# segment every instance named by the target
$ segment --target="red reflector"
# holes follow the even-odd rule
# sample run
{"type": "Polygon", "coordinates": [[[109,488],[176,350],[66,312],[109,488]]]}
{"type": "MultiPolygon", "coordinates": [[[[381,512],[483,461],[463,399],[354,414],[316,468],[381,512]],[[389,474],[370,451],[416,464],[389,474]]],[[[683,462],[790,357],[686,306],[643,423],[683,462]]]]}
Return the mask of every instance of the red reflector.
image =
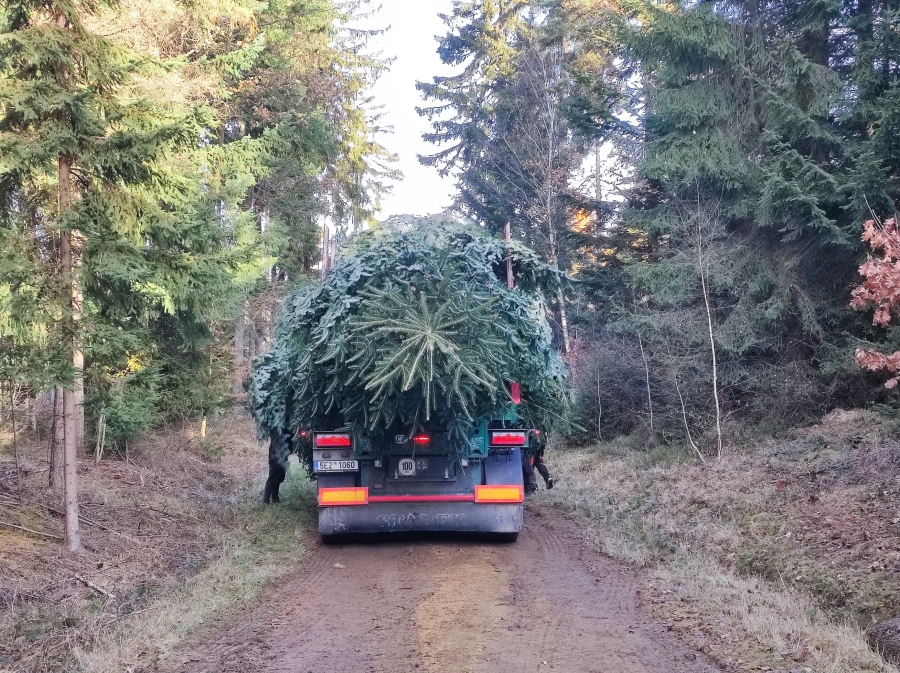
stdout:
{"type": "Polygon", "coordinates": [[[527,431],[496,431],[491,433],[491,445],[496,446],[525,446],[527,442],[527,431]]]}
{"type": "Polygon", "coordinates": [[[519,485],[475,485],[475,502],[485,504],[512,503],[518,503],[523,502],[524,498],[523,486],[519,485]]]}
{"type": "Polygon", "coordinates": [[[412,442],[416,444],[425,444],[429,443],[431,438],[427,435],[422,434],[418,435],[412,437],[412,442]]]}
{"type": "Polygon", "coordinates": [[[315,434],[315,447],[351,447],[351,438],[349,434],[338,434],[334,433],[326,434],[315,434]]]}
{"type": "Polygon", "coordinates": [[[510,387],[511,388],[510,393],[512,399],[515,404],[521,404],[521,388],[519,382],[511,382],[510,387]]]}
{"type": "Polygon", "coordinates": [[[304,430],[300,432],[300,437],[303,438],[307,437],[308,432],[304,430]]]}

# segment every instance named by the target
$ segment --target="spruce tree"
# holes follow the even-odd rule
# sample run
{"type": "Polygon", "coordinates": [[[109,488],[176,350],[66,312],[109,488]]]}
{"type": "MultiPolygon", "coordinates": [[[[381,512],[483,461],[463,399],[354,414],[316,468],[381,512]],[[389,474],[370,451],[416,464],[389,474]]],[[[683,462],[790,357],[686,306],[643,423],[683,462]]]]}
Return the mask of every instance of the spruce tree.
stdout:
{"type": "MultiPolygon", "coordinates": [[[[66,521],[66,544],[72,551],[79,548],[76,469],[79,450],[76,393],[83,385],[83,343],[102,331],[101,341],[114,340],[115,331],[103,328],[133,322],[145,308],[154,307],[167,312],[198,311],[203,298],[190,291],[191,279],[202,279],[209,269],[187,256],[197,222],[184,220],[194,183],[172,158],[175,149],[195,144],[202,130],[199,116],[173,117],[146,100],[129,98],[126,85],[141,63],[111,41],[87,28],[84,20],[98,8],[97,2],[27,1],[8,3],[0,45],[0,210],[4,227],[8,232],[27,225],[38,245],[52,238],[58,242],[54,257],[31,256],[34,265],[26,273],[47,279],[58,276],[55,306],[69,372],[57,382],[66,386],[63,396],[66,521]]],[[[13,277],[2,279],[14,294],[24,287],[13,277]]]]}

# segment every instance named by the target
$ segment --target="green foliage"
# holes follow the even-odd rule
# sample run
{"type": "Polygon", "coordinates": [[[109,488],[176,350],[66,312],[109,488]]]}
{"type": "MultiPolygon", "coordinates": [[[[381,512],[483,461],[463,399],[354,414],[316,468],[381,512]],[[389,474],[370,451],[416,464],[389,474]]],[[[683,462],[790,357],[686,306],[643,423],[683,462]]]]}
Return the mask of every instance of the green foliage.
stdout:
{"type": "MultiPolygon", "coordinates": [[[[24,1],[0,7],[0,380],[16,380],[35,392],[54,384],[71,385],[74,373],[66,361],[66,343],[84,344],[89,413],[98,416],[102,405],[116,404],[134,417],[129,383],[115,396],[115,382],[138,354],[155,373],[159,397],[145,396],[147,419],[206,414],[226,403],[230,356],[217,343],[246,300],[268,282],[307,274],[318,259],[320,218],[329,215],[342,226],[366,221],[376,207],[386,152],[371,140],[371,120],[357,102],[383,65],[363,53],[366,35],[341,28],[357,9],[327,0],[251,3],[235,0],[213,3],[24,1]],[[83,294],[82,318],[73,324],[65,280],[58,270],[60,232],[73,232],[76,266],[74,281],[83,294]],[[72,207],[59,212],[57,168],[61,158],[72,164],[72,207]]],[[[140,426],[122,420],[122,432],[140,426]]]]}
{"type": "MultiPolygon", "coordinates": [[[[159,387],[160,379],[158,373],[151,369],[139,369],[135,371],[120,373],[105,378],[106,387],[104,391],[86,397],[86,402],[95,413],[89,416],[88,420],[96,424],[100,416],[104,416],[106,425],[105,442],[109,445],[116,445],[133,438],[152,427],[158,419],[157,406],[160,396],[159,387]]],[[[100,381],[93,381],[90,387],[96,390],[102,385],[100,381]]]]}
{"type": "Polygon", "coordinates": [[[564,366],[552,347],[542,292],[555,289],[560,276],[525,247],[488,238],[478,230],[444,222],[424,221],[412,232],[378,229],[358,235],[323,281],[299,289],[287,298],[279,318],[275,349],[257,360],[251,388],[252,408],[262,435],[283,428],[349,429],[358,435],[377,439],[399,426],[411,432],[425,428],[459,439],[474,418],[505,413],[512,403],[506,388],[511,380],[522,383],[522,400],[517,412],[526,424],[552,431],[566,430],[569,396],[564,366]],[[518,284],[513,290],[498,278],[511,254],[518,284]]]}

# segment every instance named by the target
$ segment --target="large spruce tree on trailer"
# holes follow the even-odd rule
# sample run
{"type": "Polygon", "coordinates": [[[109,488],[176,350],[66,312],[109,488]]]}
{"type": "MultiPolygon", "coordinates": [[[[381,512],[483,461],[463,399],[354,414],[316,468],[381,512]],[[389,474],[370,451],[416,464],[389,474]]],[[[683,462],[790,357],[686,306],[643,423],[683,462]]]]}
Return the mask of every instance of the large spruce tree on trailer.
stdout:
{"type": "MultiPolygon", "coordinates": [[[[31,257],[46,277],[58,273],[57,313],[69,371],[63,383],[63,428],[67,546],[72,550],[79,549],[77,494],[78,424],[84,409],[75,398],[83,384],[82,319],[86,290],[101,299],[100,319],[128,321],[140,314],[140,307],[155,302],[175,311],[188,288],[177,286],[199,272],[185,255],[185,223],[178,211],[188,203],[189,182],[183,172],[166,164],[174,147],[196,143],[201,131],[198,117],[174,118],[143,99],[127,99],[124,86],[139,65],[136,59],[85,27],[84,18],[99,7],[100,3],[59,0],[8,2],[0,45],[0,207],[4,227],[12,228],[28,220],[35,241],[57,240],[58,246],[53,257],[31,257]]],[[[2,279],[16,289],[15,278],[2,279]]]]}
{"type": "MultiPolygon", "coordinates": [[[[381,442],[399,432],[411,434],[425,430],[458,447],[475,419],[500,417],[513,403],[510,382],[521,383],[521,398],[516,414],[527,426],[550,432],[567,430],[569,398],[566,370],[551,343],[543,293],[555,293],[561,274],[521,244],[488,238],[478,229],[424,219],[410,232],[379,229],[359,234],[322,281],[299,289],[289,296],[280,312],[275,349],[257,359],[250,398],[261,436],[290,437],[301,430],[349,428],[360,441],[381,442]],[[512,257],[517,286],[509,289],[505,277],[506,259],[512,257]]],[[[310,467],[311,452],[301,456],[310,467]]]]}

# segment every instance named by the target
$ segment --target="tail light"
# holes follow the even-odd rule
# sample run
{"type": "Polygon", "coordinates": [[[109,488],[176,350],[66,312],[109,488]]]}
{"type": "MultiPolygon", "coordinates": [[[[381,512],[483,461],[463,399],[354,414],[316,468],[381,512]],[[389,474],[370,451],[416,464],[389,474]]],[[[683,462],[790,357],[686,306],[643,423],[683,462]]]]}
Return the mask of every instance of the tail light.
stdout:
{"type": "Polygon", "coordinates": [[[424,445],[430,443],[431,437],[423,434],[419,434],[412,437],[412,443],[419,445],[424,445]]]}
{"type": "Polygon", "coordinates": [[[527,444],[527,431],[498,430],[490,432],[490,444],[493,446],[507,446],[511,447],[524,446],[527,444]]]}
{"type": "Polygon", "coordinates": [[[320,448],[332,448],[351,447],[351,437],[349,433],[315,433],[315,447],[320,448]]]}

